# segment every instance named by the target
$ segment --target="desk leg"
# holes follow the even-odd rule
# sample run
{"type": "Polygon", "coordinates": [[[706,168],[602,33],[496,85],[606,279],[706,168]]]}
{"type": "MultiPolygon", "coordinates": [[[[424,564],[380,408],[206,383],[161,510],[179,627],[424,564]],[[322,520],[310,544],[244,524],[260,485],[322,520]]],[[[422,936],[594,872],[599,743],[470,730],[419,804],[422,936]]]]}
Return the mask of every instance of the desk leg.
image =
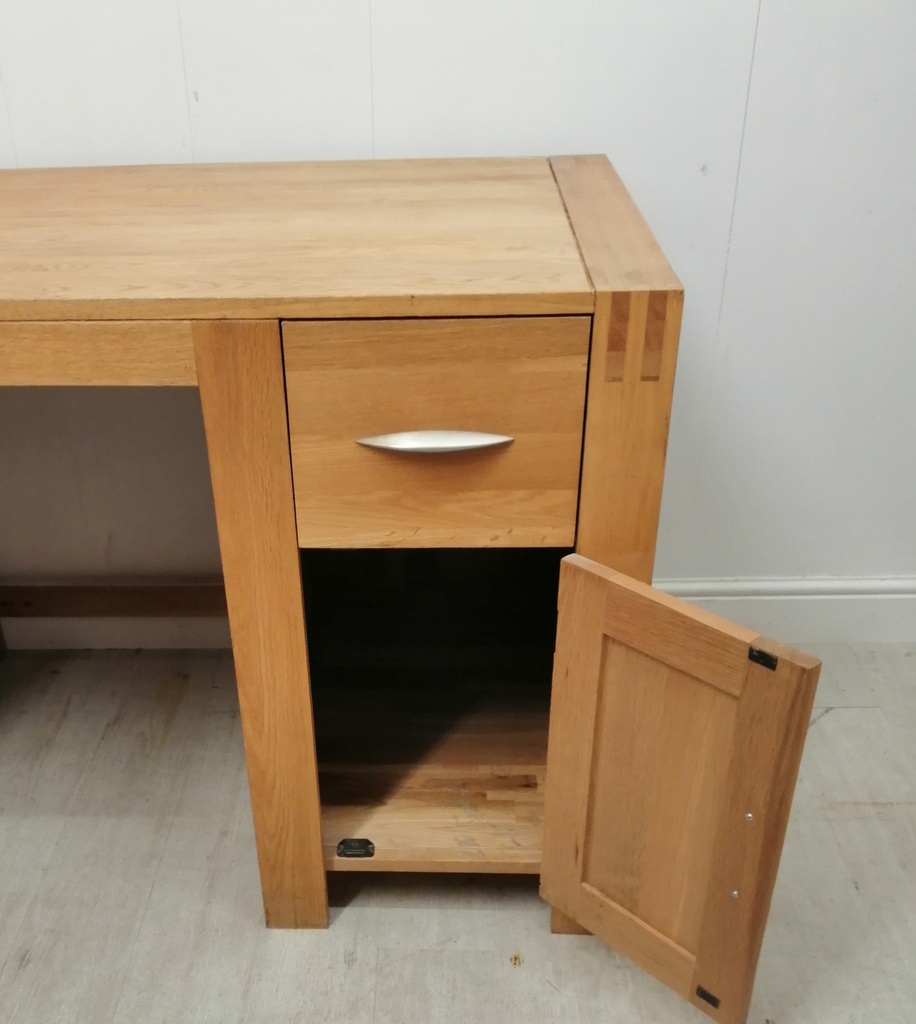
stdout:
{"type": "Polygon", "coordinates": [[[280,335],[277,321],[202,322],[192,329],[223,566],[266,921],[271,927],[326,927],[329,922],[320,830],[320,810],[299,559],[290,464],[280,335]]]}
{"type": "Polygon", "coordinates": [[[591,933],[574,920],[552,906],[550,908],[550,928],[552,934],[560,934],[587,935],[591,933]]]}

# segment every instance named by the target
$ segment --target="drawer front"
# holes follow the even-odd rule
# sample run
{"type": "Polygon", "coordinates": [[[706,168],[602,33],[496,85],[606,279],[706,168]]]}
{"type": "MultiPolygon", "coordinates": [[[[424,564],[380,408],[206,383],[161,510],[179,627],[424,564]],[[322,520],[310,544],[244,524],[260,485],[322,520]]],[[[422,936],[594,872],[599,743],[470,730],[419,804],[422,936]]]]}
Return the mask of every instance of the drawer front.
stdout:
{"type": "Polygon", "coordinates": [[[573,546],[575,533],[590,317],[561,317],[283,322],[283,337],[291,448],[299,542],[302,547],[370,547],[573,546]],[[395,452],[361,445],[361,439],[415,431],[468,431],[512,437],[508,444],[461,452],[395,452]]]}

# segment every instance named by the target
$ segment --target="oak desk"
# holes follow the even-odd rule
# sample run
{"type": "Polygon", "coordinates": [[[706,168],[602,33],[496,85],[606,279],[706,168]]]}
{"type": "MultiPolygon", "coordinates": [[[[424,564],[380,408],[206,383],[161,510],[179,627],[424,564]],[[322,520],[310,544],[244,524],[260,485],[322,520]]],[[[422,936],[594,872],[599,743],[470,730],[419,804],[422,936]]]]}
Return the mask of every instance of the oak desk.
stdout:
{"type": "MultiPolygon", "coordinates": [[[[817,676],[817,662],[650,589],[682,300],[681,286],[609,163],[602,157],[13,171],[0,173],[0,385],[198,386],[204,415],[267,923],[277,927],[327,924],[326,870],[538,871],[556,930],[587,929],[603,937],[717,1020],[744,1019],[817,676]],[[353,653],[396,598],[423,615],[428,636],[449,600],[477,591],[479,602],[505,582],[521,637],[531,623],[546,647],[544,695],[477,677],[476,704],[455,708],[433,740],[382,756],[377,746],[419,707],[442,699],[455,661],[388,704],[355,746],[376,744],[371,758],[351,749],[362,705],[352,700],[333,722],[319,795],[314,726],[330,720],[312,699],[320,672],[329,672],[331,705],[343,699],[326,664],[353,653]],[[434,579],[436,600],[413,601],[410,580],[434,579]],[[546,594],[547,616],[526,612],[528,594],[546,594]],[[374,576],[382,548],[405,560],[374,576]],[[556,653],[552,622],[559,577],[556,653]]],[[[412,647],[405,664],[379,660],[379,676],[420,676],[429,667],[412,647]]],[[[510,646],[499,671],[525,676],[526,646],[510,646]]],[[[374,700],[370,667],[359,664],[361,700],[374,700]]],[[[506,632],[487,618],[486,650],[506,632]]]]}

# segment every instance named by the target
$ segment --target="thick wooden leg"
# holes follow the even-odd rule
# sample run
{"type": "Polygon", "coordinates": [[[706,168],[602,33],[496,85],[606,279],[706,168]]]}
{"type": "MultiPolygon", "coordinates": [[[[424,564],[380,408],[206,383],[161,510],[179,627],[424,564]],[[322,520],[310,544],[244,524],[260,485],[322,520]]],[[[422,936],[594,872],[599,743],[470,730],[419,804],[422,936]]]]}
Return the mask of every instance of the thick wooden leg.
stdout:
{"type": "Polygon", "coordinates": [[[279,327],[276,321],[202,322],[192,329],[220,542],[266,920],[271,927],[325,927],[329,923],[320,831],[320,810],[297,535],[295,523],[279,327]]]}
{"type": "Polygon", "coordinates": [[[675,367],[683,301],[682,288],[614,169],[604,158],[560,157],[549,160],[585,263],[596,290],[592,332],[576,552],[648,583],[652,581],[675,367]]]}
{"type": "Polygon", "coordinates": [[[6,651],[6,646],[2,630],[2,626],[0,626],[0,660],[2,660],[4,655],[6,651]]]}
{"type": "Polygon", "coordinates": [[[631,296],[597,296],[594,316],[582,469],[579,519],[576,552],[646,582],[652,581],[667,443],[670,409],[682,303],[680,292],[660,292],[631,296]],[[647,356],[644,336],[651,333],[647,323],[659,334],[656,377],[641,377],[647,356]],[[615,329],[627,339],[626,351],[613,351],[615,329]],[[618,308],[623,298],[627,320],[617,325],[618,308]],[[661,310],[654,321],[648,315],[654,297],[661,310]]]}
{"type": "Polygon", "coordinates": [[[588,930],[584,928],[575,921],[552,906],[550,909],[550,926],[552,934],[591,934],[588,930]]]}

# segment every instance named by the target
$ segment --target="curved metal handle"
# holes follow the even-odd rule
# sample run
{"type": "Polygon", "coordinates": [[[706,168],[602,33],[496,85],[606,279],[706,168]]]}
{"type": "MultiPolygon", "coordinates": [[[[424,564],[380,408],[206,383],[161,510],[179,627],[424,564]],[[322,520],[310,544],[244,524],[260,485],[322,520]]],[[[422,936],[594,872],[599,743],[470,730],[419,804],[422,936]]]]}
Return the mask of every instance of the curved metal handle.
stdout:
{"type": "Polygon", "coordinates": [[[415,454],[426,454],[470,451],[497,447],[511,444],[514,437],[474,431],[422,430],[387,434],[358,439],[357,443],[364,446],[391,451],[415,454]]]}

